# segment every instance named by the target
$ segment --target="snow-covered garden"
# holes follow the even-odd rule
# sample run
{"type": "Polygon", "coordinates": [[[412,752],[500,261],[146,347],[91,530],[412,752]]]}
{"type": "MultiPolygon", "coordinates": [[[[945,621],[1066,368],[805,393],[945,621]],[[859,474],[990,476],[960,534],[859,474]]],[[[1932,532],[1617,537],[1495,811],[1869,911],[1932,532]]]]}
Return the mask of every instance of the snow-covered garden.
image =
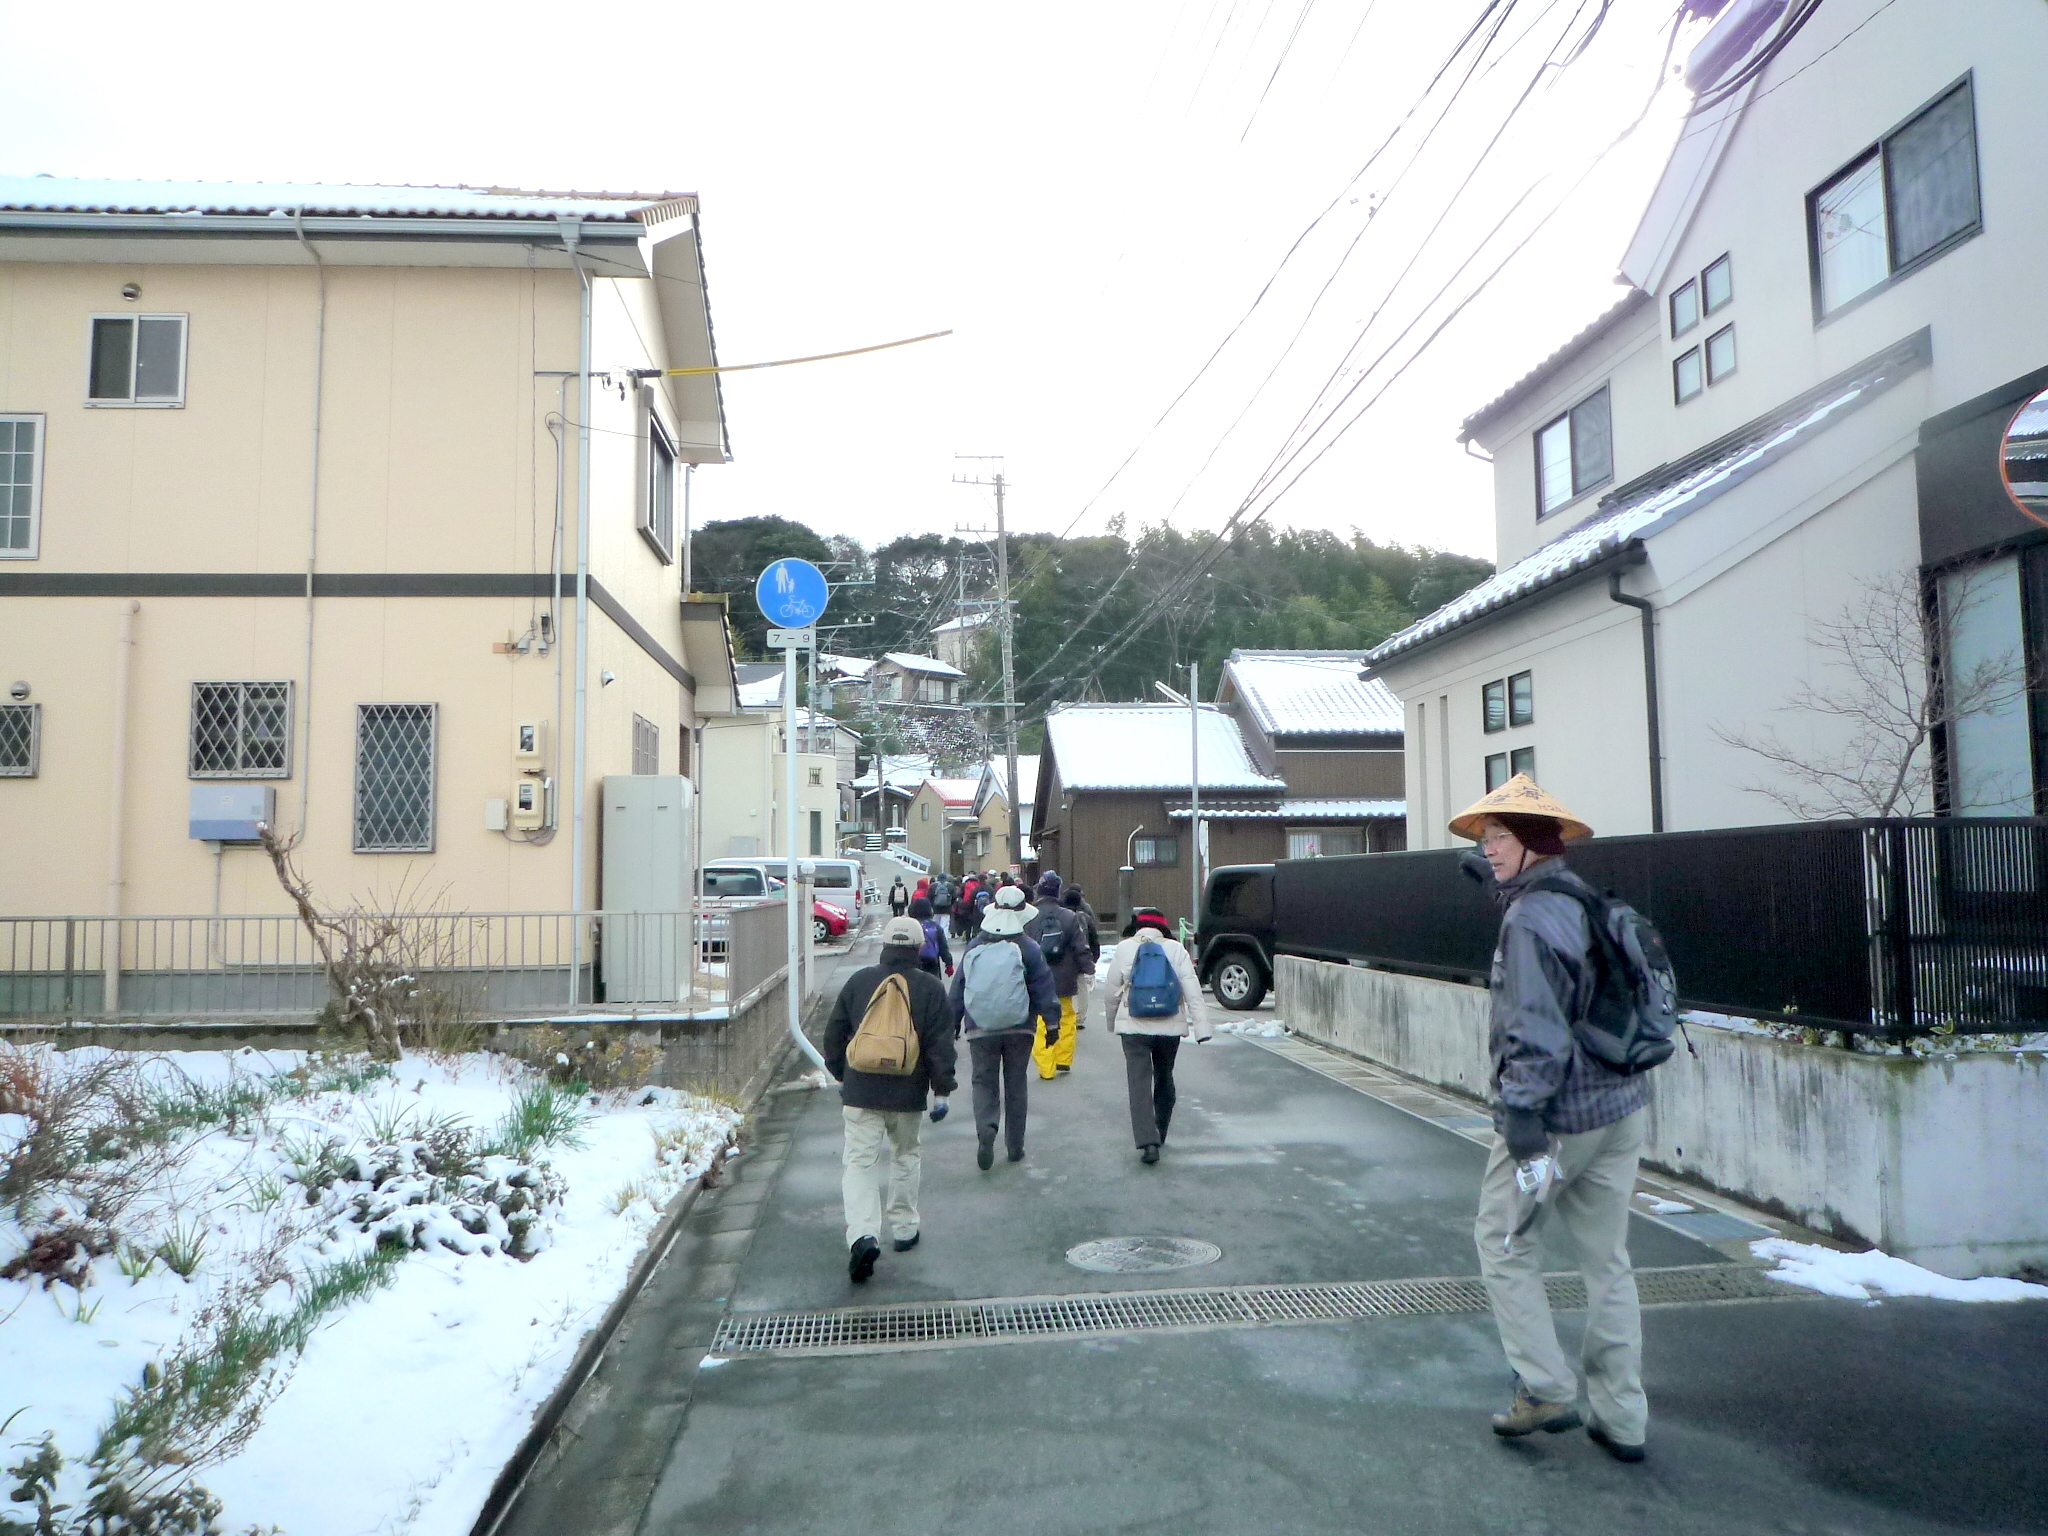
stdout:
{"type": "Polygon", "coordinates": [[[388,1065],[362,1056],[255,1051],[136,1054],[0,1046],[0,1448],[5,1450],[0,1533],[271,1531],[297,1536],[467,1532],[499,1470],[625,1280],[666,1205],[730,1147],[742,1117],[731,1104],[674,1089],[633,1086],[600,1046],[576,1040],[530,1064],[490,1053],[410,1055],[388,1065]]]}

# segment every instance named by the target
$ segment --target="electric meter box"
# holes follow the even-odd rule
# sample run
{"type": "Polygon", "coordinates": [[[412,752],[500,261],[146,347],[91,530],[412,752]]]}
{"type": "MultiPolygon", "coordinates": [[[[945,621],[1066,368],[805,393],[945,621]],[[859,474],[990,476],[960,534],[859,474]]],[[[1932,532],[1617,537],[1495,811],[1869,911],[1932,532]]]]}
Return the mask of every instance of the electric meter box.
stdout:
{"type": "Polygon", "coordinates": [[[188,829],[189,838],[213,842],[254,844],[260,842],[259,826],[275,823],[276,791],[274,784],[200,783],[190,785],[188,829]]]}
{"type": "Polygon", "coordinates": [[[538,769],[546,752],[547,723],[544,719],[516,722],[513,733],[513,754],[515,761],[524,769],[538,769]]]}
{"type": "Polygon", "coordinates": [[[510,825],[515,829],[528,830],[541,828],[545,822],[544,787],[540,780],[529,778],[520,781],[515,787],[510,809],[510,825]]]}

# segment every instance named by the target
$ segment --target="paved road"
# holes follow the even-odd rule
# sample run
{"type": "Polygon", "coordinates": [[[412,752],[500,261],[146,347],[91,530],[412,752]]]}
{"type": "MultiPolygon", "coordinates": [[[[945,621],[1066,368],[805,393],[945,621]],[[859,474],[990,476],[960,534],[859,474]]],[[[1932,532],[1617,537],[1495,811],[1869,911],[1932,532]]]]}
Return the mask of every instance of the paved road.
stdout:
{"type": "MultiPolygon", "coordinates": [[[[847,1285],[838,1206],[837,1097],[801,1090],[773,1098],[733,1182],[702,1203],[675,1255],[650,1287],[578,1421],[576,1448],[538,1478],[517,1530],[802,1533],[1389,1533],[1710,1532],[1897,1533],[2048,1530],[2048,1308],[1808,1301],[1659,1308],[1645,1314],[1653,1457],[1641,1468],[1615,1465],[1578,1434],[1503,1444],[1485,1430],[1509,1385],[1488,1318],[1465,1315],[1104,1337],[812,1358],[738,1357],[697,1369],[719,1315],[926,1300],[1080,1293],[1167,1285],[1376,1280],[1475,1273],[1470,1224],[1480,1149],[1242,1040],[1183,1050],[1183,1105],[1163,1164],[1146,1169],[1128,1145],[1115,1044],[1098,1028],[1084,1032],[1073,1077],[1034,1087],[1029,1158],[978,1172],[969,1124],[927,1127],[923,1244],[909,1256],[886,1251],[873,1283],[847,1285]],[[1224,1250],[1217,1263],[1171,1276],[1105,1277],[1069,1267],[1064,1250],[1089,1238],[1136,1234],[1199,1237],[1224,1250]]],[[[1630,1240],[1639,1267],[1721,1263],[1723,1255],[1639,1218],[1630,1240]]]]}

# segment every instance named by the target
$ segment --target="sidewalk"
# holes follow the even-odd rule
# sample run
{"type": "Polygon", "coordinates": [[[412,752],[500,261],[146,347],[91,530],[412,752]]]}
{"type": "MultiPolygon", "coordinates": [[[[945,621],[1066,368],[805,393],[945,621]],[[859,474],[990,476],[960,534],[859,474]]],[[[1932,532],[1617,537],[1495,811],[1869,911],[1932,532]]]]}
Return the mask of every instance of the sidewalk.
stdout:
{"type": "MultiPolygon", "coordinates": [[[[1109,1332],[991,1344],[703,1358],[721,1318],[994,1298],[1095,1296],[1171,1288],[1400,1281],[1476,1274],[1469,1228],[1483,1151],[1471,1140],[1241,1039],[1182,1049],[1181,1101],[1164,1161],[1147,1169],[1127,1143],[1120,1052],[1098,1025],[1082,1033],[1073,1076],[1033,1086],[1028,1159],[977,1171],[966,1104],[925,1136],[924,1242],[909,1255],[885,1250],[873,1282],[849,1286],[840,1226],[837,1095],[800,1089],[770,1098],[732,1183],[700,1203],[684,1241],[649,1288],[577,1422],[577,1450],[547,1472],[508,1529],[595,1532],[1175,1532],[1910,1532],[2048,1529],[2047,1318],[2037,1306],[1855,1305],[1808,1298],[1646,1310],[1652,1460],[1619,1467],[1578,1434],[1500,1443],[1485,1428],[1509,1387],[1489,1317],[1474,1310],[1294,1326],[1109,1332]],[[1065,1262],[1070,1246],[1117,1235],[1192,1238],[1221,1248],[1214,1263],[1164,1274],[1093,1274],[1065,1262]]],[[[1746,1281],[1718,1248],[1638,1218],[1631,1243],[1639,1269],[1704,1266],[1746,1281]]]]}

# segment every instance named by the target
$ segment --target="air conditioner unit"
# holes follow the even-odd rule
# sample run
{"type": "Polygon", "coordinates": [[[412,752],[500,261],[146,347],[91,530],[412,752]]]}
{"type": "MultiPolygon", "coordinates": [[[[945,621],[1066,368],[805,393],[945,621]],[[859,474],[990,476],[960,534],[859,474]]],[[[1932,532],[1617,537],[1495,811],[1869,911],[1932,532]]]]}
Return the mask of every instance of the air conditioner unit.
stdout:
{"type": "Polygon", "coordinates": [[[255,784],[192,783],[189,790],[188,837],[211,842],[249,844],[260,842],[259,826],[275,824],[276,794],[275,785],[255,784]]]}

